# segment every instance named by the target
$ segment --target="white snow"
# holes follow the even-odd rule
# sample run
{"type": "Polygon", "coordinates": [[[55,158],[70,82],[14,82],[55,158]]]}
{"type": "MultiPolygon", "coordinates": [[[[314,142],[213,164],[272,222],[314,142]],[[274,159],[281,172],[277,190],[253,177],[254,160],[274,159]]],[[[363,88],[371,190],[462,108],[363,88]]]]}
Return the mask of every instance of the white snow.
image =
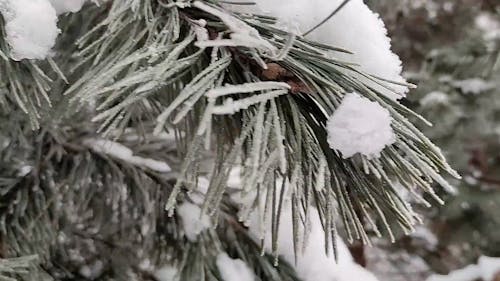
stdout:
{"type": "Polygon", "coordinates": [[[429,93],[424,97],[420,100],[420,104],[425,107],[430,106],[432,106],[438,104],[447,104],[449,101],[448,95],[445,93],[438,91],[434,91],[429,93]]]}
{"type": "Polygon", "coordinates": [[[210,227],[211,225],[209,217],[205,214],[201,212],[201,208],[197,205],[188,202],[184,202],[177,207],[176,210],[177,215],[181,218],[181,222],[185,235],[189,241],[196,241],[199,234],[210,227]]]}
{"type": "Polygon", "coordinates": [[[193,28],[198,42],[199,41],[205,41],[209,40],[209,35],[208,30],[204,27],[197,25],[193,25],[193,28]]]}
{"type": "Polygon", "coordinates": [[[343,158],[347,158],[351,157],[357,153],[361,153],[369,158],[375,158],[380,156],[380,153],[385,147],[394,143],[396,139],[391,124],[392,119],[389,111],[376,102],[372,102],[356,93],[350,93],[345,96],[341,104],[327,122],[328,142],[331,148],[338,150],[342,153],[343,158]]]}
{"type": "Polygon", "coordinates": [[[485,280],[489,281],[487,280],[496,281],[492,279],[496,276],[495,275],[500,273],[500,258],[496,257],[491,257],[483,256],[479,258],[478,262],[478,266],[481,272],[481,277],[485,280]]]}
{"type": "Polygon", "coordinates": [[[86,0],[49,0],[49,1],[52,5],[56,11],[57,15],[62,14],[69,12],[70,12],[74,13],[79,11],[82,7],[86,0]]]}
{"type": "Polygon", "coordinates": [[[240,189],[242,185],[242,180],[241,178],[242,170],[240,166],[235,166],[237,167],[233,167],[230,171],[227,182],[227,186],[230,188],[236,189],[240,189]]]}
{"type": "Polygon", "coordinates": [[[475,22],[476,27],[482,31],[483,32],[483,36],[486,41],[491,41],[495,40],[500,39],[500,20],[494,15],[490,13],[484,12],[482,12],[476,17],[475,22]]]}
{"type": "Polygon", "coordinates": [[[220,39],[201,41],[197,41],[196,45],[201,48],[219,46],[243,46],[256,49],[268,55],[273,55],[278,52],[276,47],[262,38],[256,29],[235,17],[211,6],[207,5],[201,1],[195,1],[192,5],[221,19],[230,30],[230,39],[220,39]]]}
{"type": "Polygon", "coordinates": [[[17,175],[21,177],[23,177],[29,174],[33,169],[33,167],[29,165],[25,165],[21,166],[18,170],[18,171],[17,175]]]}
{"type": "Polygon", "coordinates": [[[423,242],[425,247],[430,250],[435,250],[439,243],[439,241],[435,234],[432,232],[427,228],[421,225],[415,227],[415,231],[409,235],[414,239],[417,239],[422,241],[423,242]]]}
{"type": "MultiPolygon", "coordinates": [[[[278,246],[278,253],[281,258],[287,261],[290,265],[294,266],[299,278],[304,281],[351,281],[355,280],[364,281],[377,281],[377,278],[371,273],[355,263],[347,247],[339,237],[337,237],[338,263],[335,258],[331,247],[326,254],[325,249],[325,237],[323,228],[317,211],[314,207],[310,207],[307,224],[310,230],[306,233],[302,224],[298,225],[299,236],[304,238],[299,241],[299,250],[297,261],[295,259],[293,233],[292,211],[290,199],[290,192],[293,188],[288,181],[285,184],[285,198],[280,216],[280,222],[277,240],[278,246]]],[[[244,220],[250,235],[258,244],[264,238],[264,249],[268,254],[272,254],[271,217],[266,221],[262,221],[265,210],[264,211],[265,194],[260,194],[258,207],[251,212],[248,218],[240,217],[240,220],[244,220]]],[[[241,190],[241,194],[232,194],[231,199],[238,204],[244,206],[253,200],[248,198],[252,196],[255,199],[257,192],[242,194],[246,191],[241,190]]],[[[240,171],[237,167],[231,174],[230,182],[236,184],[239,182],[237,178],[240,171]]],[[[276,187],[281,188],[282,184],[281,180],[278,180],[276,187]]],[[[282,191],[277,190],[278,194],[282,191]]],[[[240,189],[244,188],[240,185],[240,189]]]]}
{"type": "Polygon", "coordinates": [[[170,172],[171,170],[170,166],[165,162],[143,157],[137,156],[134,155],[132,150],[125,146],[117,142],[112,141],[103,139],[90,138],[83,141],[84,145],[89,148],[96,152],[106,154],[121,160],[137,166],[142,166],[161,173],[170,172]]]}
{"type": "Polygon", "coordinates": [[[263,102],[274,99],[289,92],[286,90],[277,90],[258,95],[251,96],[247,98],[237,99],[239,100],[234,100],[230,98],[225,99],[222,105],[214,106],[212,108],[211,113],[215,115],[230,115],[240,111],[248,108],[253,105],[262,103],[263,102]]]}
{"type": "Polygon", "coordinates": [[[220,253],[217,257],[216,264],[219,271],[221,275],[223,281],[254,281],[255,277],[253,272],[245,262],[239,259],[233,259],[229,257],[226,253],[220,253]]]}
{"type": "Polygon", "coordinates": [[[423,276],[427,276],[431,270],[425,260],[417,254],[413,253],[408,253],[407,249],[392,249],[388,250],[389,245],[387,240],[384,238],[372,238],[373,247],[366,247],[364,252],[367,263],[367,269],[374,271],[379,279],[385,281],[423,281],[423,276]]]}
{"type": "Polygon", "coordinates": [[[461,269],[453,271],[446,275],[433,275],[428,278],[427,281],[474,281],[478,279],[481,279],[485,281],[494,281],[495,274],[500,273],[500,258],[496,258],[483,256],[479,258],[477,265],[469,265],[461,269]]]}
{"type": "MultiPolygon", "coordinates": [[[[390,39],[387,35],[387,31],[379,15],[373,12],[360,0],[352,0],[343,7],[337,14],[326,23],[308,35],[308,39],[329,45],[346,49],[354,53],[353,55],[336,52],[331,55],[339,59],[359,64],[361,70],[372,75],[396,82],[405,82],[405,79],[401,76],[402,64],[398,56],[391,51],[390,39]]],[[[258,6],[240,5],[225,5],[233,10],[244,13],[263,13],[279,18],[279,26],[288,25],[288,31],[302,33],[306,32],[327,17],[341,4],[344,0],[292,0],[286,1],[286,5],[280,0],[254,0],[258,6]]],[[[354,74],[365,83],[391,98],[398,99],[404,96],[408,91],[408,87],[385,83],[397,93],[395,93],[360,75],[354,74]]],[[[246,0],[239,0],[238,2],[249,2],[246,0]]]]}
{"type": "Polygon", "coordinates": [[[10,56],[12,59],[18,61],[24,59],[44,59],[51,55],[51,50],[54,46],[60,30],[57,26],[57,15],[69,12],[76,12],[80,10],[86,0],[0,0],[0,13],[4,18],[5,22],[6,40],[11,49],[10,56]]]}
{"type": "Polygon", "coordinates": [[[189,197],[195,204],[202,205],[205,199],[205,196],[208,190],[210,183],[210,181],[206,178],[201,176],[197,178],[197,185],[195,190],[189,193],[188,194],[189,197]]]}
{"type": "Polygon", "coordinates": [[[159,281],[175,281],[179,279],[178,276],[179,273],[177,268],[171,265],[165,265],[158,269],[153,273],[154,277],[159,281]]]}
{"type": "MultiPolygon", "coordinates": [[[[299,278],[305,281],[350,281],[354,280],[373,281],[377,280],[375,276],[354,262],[352,257],[347,247],[340,238],[337,238],[338,260],[337,264],[332,250],[330,248],[327,255],[325,252],[325,240],[324,231],[320,222],[317,210],[311,207],[309,216],[310,222],[310,232],[306,234],[302,226],[299,227],[302,237],[306,237],[305,245],[304,250],[298,253],[297,261],[295,268],[299,278]]],[[[293,229],[291,205],[288,202],[283,209],[281,216],[278,238],[278,254],[290,264],[295,264],[295,257],[293,243],[293,229]]],[[[254,212],[250,221],[249,230],[256,239],[262,237],[262,230],[258,221],[261,214],[254,212]]],[[[265,240],[265,246],[266,252],[271,253],[271,233],[267,230],[265,240]]],[[[270,228],[270,224],[263,226],[270,228]]]]}
{"type": "Polygon", "coordinates": [[[6,40],[11,48],[10,57],[15,60],[30,59],[44,59],[49,55],[52,48],[60,31],[57,27],[57,16],[55,10],[47,0],[0,0],[0,12],[3,16],[5,21],[6,40]]]}
{"type": "Polygon", "coordinates": [[[104,265],[102,261],[98,260],[94,262],[94,263],[82,266],[79,271],[79,273],[87,279],[93,280],[98,278],[102,274],[104,269],[104,265]]]}
{"type": "Polygon", "coordinates": [[[61,32],[57,26],[57,15],[69,12],[76,12],[80,10],[86,0],[0,0],[0,12],[4,18],[6,24],[5,28],[6,32],[6,40],[11,48],[10,56],[13,60],[32,59],[44,59],[51,55],[51,50],[55,44],[58,34],[61,32]]]}
{"type": "Polygon", "coordinates": [[[495,88],[495,84],[491,82],[485,81],[484,79],[478,78],[469,78],[471,79],[458,80],[452,81],[450,82],[452,86],[460,89],[463,93],[468,94],[472,94],[476,95],[495,88]]]}
{"type": "MultiPolygon", "coordinates": [[[[306,247],[299,255],[296,267],[297,274],[305,281],[328,281],[332,280],[341,281],[362,280],[367,281],[376,280],[375,276],[365,270],[354,262],[346,245],[337,237],[338,263],[336,263],[333,252],[330,248],[328,255],[325,252],[325,240],[323,228],[319,219],[317,210],[311,208],[310,221],[310,231],[307,235],[306,247]]],[[[293,230],[291,206],[287,206],[284,210],[281,216],[280,228],[278,242],[278,249],[280,256],[286,260],[291,264],[294,264],[295,258],[293,248],[293,230]]],[[[268,252],[270,252],[270,242],[267,245],[268,252]]],[[[267,237],[266,241],[271,242],[270,237],[267,237]]],[[[302,235],[306,235],[302,229],[302,235]]],[[[254,230],[251,225],[251,231],[254,230]]]]}
{"type": "Polygon", "coordinates": [[[267,81],[259,82],[248,83],[237,85],[225,85],[221,87],[209,90],[205,95],[208,99],[215,99],[219,97],[231,95],[236,94],[257,92],[260,91],[287,90],[291,88],[287,83],[282,82],[267,81]]]}

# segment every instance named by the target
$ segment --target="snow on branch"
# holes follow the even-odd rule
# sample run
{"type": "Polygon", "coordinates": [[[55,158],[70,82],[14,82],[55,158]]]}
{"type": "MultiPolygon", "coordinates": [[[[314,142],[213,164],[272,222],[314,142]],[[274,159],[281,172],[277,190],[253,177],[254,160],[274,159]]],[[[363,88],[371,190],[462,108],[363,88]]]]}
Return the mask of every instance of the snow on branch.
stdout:
{"type": "Polygon", "coordinates": [[[206,93],[206,97],[210,99],[215,99],[219,97],[240,93],[248,93],[260,91],[271,90],[288,89],[292,88],[287,83],[281,82],[274,82],[270,81],[268,82],[262,82],[248,83],[237,85],[229,85],[211,90],[206,93]]]}
{"type": "Polygon", "coordinates": [[[350,93],[345,96],[341,104],[327,122],[328,140],[331,148],[339,150],[344,158],[352,157],[355,153],[360,153],[371,158],[379,157],[381,151],[387,146],[393,144],[396,140],[391,124],[392,118],[389,111],[376,102],[372,102],[356,93],[350,93]]]}
{"type": "Polygon", "coordinates": [[[58,15],[69,12],[76,12],[80,10],[86,0],[0,0],[0,14],[4,17],[5,23],[6,40],[11,49],[10,56],[13,60],[19,61],[23,59],[44,59],[50,56],[60,30],[57,26],[58,19],[58,15]]]}
{"type": "Polygon", "coordinates": [[[455,80],[450,82],[451,85],[456,88],[459,88],[463,93],[468,94],[472,94],[477,95],[484,92],[494,89],[496,86],[496,84],[492,82],[485,81],[484,79],[479,78],[475,77],[477,78],[473,78],[462,80],[455,80]]]}
{"type": "Polygon", "coordinates": [[[5,281],[15,281],[18,280],[9,276],[16,274],[25,274],[29,273],[29,268],[33,266],[33,265],[38,259],[38,255],[32,255],[30,256],[24,256],[16,258],[10,258],[4,259],[0,258],[0,280],[5,281]]]}
{"type": "MultiPolygon", "coordinates": [[[[369,7],[360,0],[351,0],[336,13],[333,17],[310,33],[305,36],[306,39],[347,50],[352,53],[332,52],[330,56],[340,60],[357,64],[359,71],[373,75],[373,77],[368,78],[361,74],[342,69],[351,75],[388,97],[396,100],[401,98],[409,91],[404,79],[401,75],[403,65],[398,56],[391,51],[391,42],[384,24],[379,15],[371,11],[369,7]],[[391,80],[396,83],[384,83],[391,80]]],[[[344,0],[290,0],[285,3],[280,0],[253,0],[257,5],[225,5],[234,12],[269,15],[278,18],[277,28],[288,30],[297,33],[303,33],[320,23],[343,4],[344,0]]],[[[247,0],[235,0],[236,3],[247,2],[247,0]]]]}
{"type": "Polygon", "coordinates": [[[170,166],[167,163],[149,158],[142,157],[133,155],[133,151],[127,147],[117,142],[101,139],[91,138],[83,141],[83,144],[87,147],[98,153],[102,153],[121,160],[130,164],[147,168],[161,173],[170,172],[171,170],[170,166]]]}
{"type": "Polygon", "coordinates": [[[181,219],[182,226],[184,233],[188,240],[193,242],[197,240],[198,235],[207,229],[211,226],[210,219],[206,214],[202,212],[201,208],[197,205],[189,202],[184,202],[176,208],[176,212],[181,219]]]}
{"type": "Polygon", "coordinates": [[[229,257],[226,253],[222,253],[217,256],[216,264],[219,271],[221,275],[223,281],[231,281],[235,280],[244,281],[255,281],[255,276],[249,266],[240,259],[233,259],[229,257]]]}
{"type": "Polygon", "coordinates": [[[263,249],[269,254],[275,254],[293,265],[300,279],[306,281],[328,281],[332,280],[345,281],[357,280],[368,281],[379,281],[372,273],[363,268],[355,262],[348,249],[340,237],[335,236],[337,260],[334,253],[325,240],[325,232],[318,211],[315,207],[311,207],[306,214],[302,214],[305,224],[294,220],[292,199],[289,192],[293,189],[293,183],[282,179],[277,180],[278,193],[283,192],[284,197],[278,213],[279,226],[276,241],[276,248],[273,247],[272,229],[273,225],[273,218],[265,215],[270,211],[265,209],[266,193],[258,195],[256,190],[245,194],[238,168],[234,168],[236,172],[231,174],[228,180],[232,186],[241,190],[231,195],[232,201],[243,207],[257,200],[257,207],[250,211],[249,216],[242,215],[243,208],[239,212],[240,219],[248,228],[249,235],[257,242],[263,242],[263,249]],[[296,239],[295,232],[299,232],[301,239],[296,239]]]}
{"type": "Polygon", "coordinates": [[[221,115],[226,115],[233,114],[241,110],[249,108],[250,106],[258,104],[275,98],[288,93],[288,90],[277,90],[266,93],[252,96],[248,98],[241,99],[236,101],[231,98],[226,99],[222,105],[212,107],[212,114],[221,115]]]}
{"type": "Polygon", "coordinates": [[[57,17],[56,12],[50,3],[46,0],[0,0],[0,12],[3,16],[5,21],[6,42],[11,46],[10,58],[17,61],[24,59],[44,59],[49,55],[52,48],[55,45],[56,39],[60,31],[57,26],[57,17]]]}
{"type": "Polygon", "coordinates": [[[197,8],[213,15],[221,19],[231,32],[230,39],[226,39],[204,40],[198,41],[195,45],[201,48],[207,47],[226,46],[242,46],[250,48],[255,48],[265,54],[272,56],[276,56],[278,52],[277,48],[266,40],[262,38],[257,30],[244,22],[226,12],[223,11],[206,4],[200,1],[194,1],[193,6],[197,8]]]}
{"type": "Polygon", "coordinates": [[[79,11],[82,7],[86,0],[49,0],[58,15],[70,12],[74,13],[79,11]]]}
{"type": "Polygon", "coordinates": [[[479,279],[486,281],[494,281],[493,279],[496,273],[500,272],[500,258],[496,258],[483,256],[479,258],[477,265],[469,265],[461,269],[453,271],[446,275],[433,275],[428,278],[427,281],[471,281],[479,279]]]}

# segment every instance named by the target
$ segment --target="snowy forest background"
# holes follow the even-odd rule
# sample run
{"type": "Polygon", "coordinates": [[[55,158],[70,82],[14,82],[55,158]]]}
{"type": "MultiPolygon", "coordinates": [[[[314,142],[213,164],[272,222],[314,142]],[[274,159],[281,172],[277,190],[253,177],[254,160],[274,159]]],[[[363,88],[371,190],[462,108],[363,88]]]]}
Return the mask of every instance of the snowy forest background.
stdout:
{"type": "MultiPolygon", "coordinates": [[[[475,263],[482,255],[500,257],[500,89],[498,84],[500,80],[499,52],[500,24],[499,18],[500,2],[493,0],[468,0],[446,1],[406,0],[402,1],[382,0],[367,1],[374,10],[380,13],[390,33],[393,50],[402,58],[408,79],[418,85],[418,89],[407,96],[409,105],[434,123],[434,128],[423,128],[424,132],[443,149],[452,165],[465,179],[455,183],[459,190],[457,196],[447,196],[445,206],[422,210],[426,214],[427,224],[410,237],[401,236],[394,245],[382,239],[374,249],[366,248],[362,259],[381,280],[402,281],[424,280],[431,272],[446,273],[475,263]]],[[[449,276],[449,280],[467,280],[449,276]]],[[[500,275],[496,275],[494,281],[500,280],[500,275]]]]}

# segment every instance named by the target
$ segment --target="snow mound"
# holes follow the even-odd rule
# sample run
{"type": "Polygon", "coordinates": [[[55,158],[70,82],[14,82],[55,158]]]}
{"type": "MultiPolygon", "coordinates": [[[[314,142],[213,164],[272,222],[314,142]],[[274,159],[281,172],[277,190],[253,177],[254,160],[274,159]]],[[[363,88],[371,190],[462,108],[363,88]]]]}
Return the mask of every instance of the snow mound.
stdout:
{"type": "Polygon", "coordinates": [[[393,144],[396,140],[395,135],[391,126],[391,117],[389,111],[376,102],[372,102],[356,93],[350,93],[345,96],[341,104],[327,122],[328,142],[331,148],[340,151],[345,159],[351,157],[357,153],[361,153],[369,158],[375,158],[380,156],[380,152],[387,146],[393,144]]]}
{"type": "Polygon", "coordinates": [[[425,107],[433,106],[437,104],[448,104],[449,100],[449,98],[447,94],[443,92],[438,91],[435,91],[428,93],[425,97],[420,100],[420,104],[425,107]]]}
{"type": "Polygon", "coordinates": [[[177,214],[181,219],[181,223],[186,236],[189,241],[193,242],[197,240],[198,235],[211,226],[210,219],[206,214],[202,213],[201,208],[197,205],[188,202],[184,202],[184,203],[178,206],[176,210],[177,214]]]}
{"type": "Polygon", "coordinates": [[[234,280],[243,281],[254,281],[255,279],[254,274],[247,264],[243,261],[239,259],[231,259],[226,253],[222,253],[217,256],[216,264],[219,271],[221,275],[223,281],[236,281],[234,280]]]}
{"type": "MultiPolygon", "coordinates": [[[[347,54],[336,52],[332,54],[335,58],[359,64],[360,70],[378,77],[397,82],[404,83],[405,79],[401,76],[402,64],[398,56],[391,51],[391,44],[384,24],[379,15],[371,11],[367,5],[361,0],[352,0],[327,22],[305,37],[308,39],[348,50],[355,54],[347,54]]],[[[276,17],[279,21],[279,27],[285,26],[291,32],[302,34],[306,32],[326,18],[337,8],[342,4],[343,0],[288,0],[285,6],[281,0],[254,0],[256,6],[234,4],[225,6],[237,12],[248,13],[263,13],[276,17]]],[[[392,91],[360,75],[351,73],[368,85],[388,97],[396,100],[404,96],[410,90],[405,86],[383,83],[392,89],[392,91]]],[[[235,2],[249,2],[243,0],[235,2]]]]}
{"type": "Polygon", "coordinates": [[[47,0],[0,0],[0,12],[3,16],[5,21],[6,40],[11,48],[10,58],[18,61],[24,59],[43,59],[47,57],[55,43],[57,37],[60,32],[57,26],[57,18],[56,11],[47,0]]]}
{"type": "Polygon", "coordinates": [[[56,11],[57,15],[62,14],[69,12],[70,12],[74,13],[79,11],[82,7],[86,0],[49,0],[52,5],[56,11]]]}
{"type": "Polygon", "coordinates": [[[483,38],[487,41],[493,41],[499,39],[500,39],[500,20],[490,13],[482,12],[476,17],[475,22],[475,26],[483,32],[483,38]]]}
{"type": "Polygon", "coordinates": [[[463,93],[477,95],[495,88],[496,85],[494,83],[483,80],[485,79],[477,78],[472,78],[468,79],[451,81],[451,85],[454,87],[459,88],[463,93]]]}
{"type": "MultiPolygon", "coordinates": [[[[375,281],[379,280],[372,273],[355,263],[348,248],[340,238],[336,236],[338,263],[330,246],[326,253],[325,233],[317,209],[313,207],[309,208],[308,214],[301,213],[309,228],[307,233],[302,224],[298,224],[297,229],[299,236],[299,252],[296,260],[294,249],[294,225],[292,217],[292,210],[290,192],[293,187],[287,180],[284,185],[285,191],[285,197],[279,216],[280,223],[277,240],[279,257],[286,261],[295,268],[298,277],[304,281],[375,281]]],[[[266,194],[250,193],[245,196],[231,196],[232,200],[239,205],[244,206],[253,200],[248,200],[247,196],[253,196],[254,200],[258,195],[258,206],[250,212],[248,218],[240,217],[240,221],[245,221],[250,236],[258,243],[264,241],[264,250],[269,254],[273,253],[272,245],[271,218],[263,221],[265,207],[266,194]]],[[[281,193],[280,189],[283,181],[277,180],[278,193],[281,193]]],[[[237,178],[237,171],[231,176],[237,178]]],[[[237,182],[237,179],[232,179],[231,182],[237,182]]]]}
{"type": "Polygon", "coordinates": [[[156,270],[153,274],[158,281],[177,281],[178,279],[179,272],[177,268],[171,265],[166,265],[156,270]]]}
{"type": "Polygon", "coordinates": [[[500,273],[500,258],[496,258],[483,256],[479,258],[477,265],[469,265],[464,268],[456,270],[451,272],[447,275],[433,275],[428,278],[427,281],[473,281],[479,279],[486,281],[494,281],[495,274],[500,273]]]}

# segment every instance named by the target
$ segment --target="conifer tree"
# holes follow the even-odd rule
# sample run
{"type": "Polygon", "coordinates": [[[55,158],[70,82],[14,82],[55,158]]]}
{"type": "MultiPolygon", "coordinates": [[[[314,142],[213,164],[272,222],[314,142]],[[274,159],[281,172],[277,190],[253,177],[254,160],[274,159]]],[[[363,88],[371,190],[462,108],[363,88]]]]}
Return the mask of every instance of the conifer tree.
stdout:
{"type": "Polygon", "coordinates": [[[412,85],[402,80],[400,60],[392,53],[383,23],[360,1],[292,1],[288,4],[277,1],[257,1],[257,5],[236,1],[127,0],[113,1],[53,0],[0,0],[0,259],[0,280],[344,280],[342,276],[357,276],[363,280],[377,280],[353,261],[338,233],[349,242],[359,240],[368,245],[373,234],[393,239],[395,230],[410,233],[421,219],[408,202],[407,194],[421,204],[443,203],[434,188],[454,191],[442,175],[457,177],[436,146],[411,123],[430,124],[399,102],[412,85]]]}

